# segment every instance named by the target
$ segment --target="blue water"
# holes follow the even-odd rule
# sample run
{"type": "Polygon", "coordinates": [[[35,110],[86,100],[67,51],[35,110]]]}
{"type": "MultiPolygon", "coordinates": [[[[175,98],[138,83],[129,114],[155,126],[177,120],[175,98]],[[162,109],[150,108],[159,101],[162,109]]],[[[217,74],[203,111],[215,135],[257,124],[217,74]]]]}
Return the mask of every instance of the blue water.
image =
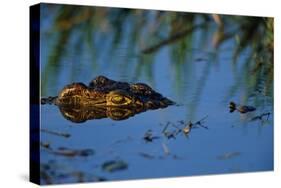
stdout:
{"type": "MultiPolygon", "coordinates": [[[[54,45],[57,40],[58,31],[53,28],[53,16],[48,14],[43,6],[42,10],[41,51],[41,96],[56,96],[65,85],[74,82],[80,82],[89,83],[91,79],[99,75],[103,75],[115,80],[131,82],[141,82],[146,83],[163,95],[175,101],[178,105],[162,109],[147,111],[122,121],[116,121],[109,119],[90,120],[79,124],[66,120],[55,105],[41,105],[41,128],[59,132],[69,133],[71,137],[67,138],[41,132],[41,142],[48,142],[54,148],[64,147],[76,149],[93,149],[96,154],[86,157],[67,157],[52,154],[42,147],[41,152],[41,164],[54,163],[56,172],[67,174],[74,172],[83,172],[84,181],[94,181],[93,176],[103,177],[109,180],[118,180],[213,174],[273,170],[273,119],[272,115],[266,120],[250,121],[252,117],[267,112],[273,113],[272,96],[259,93],[249,97],[248,92],[255,92],[249,88],[249,83],[252,77],[244,72],[244,65],[249,54],[247,50],[240,55],[236,63],[232,64],[232,55],[236,40],[228,40],[217,50],[212,47],[211,42],[214,29],[209,30],[205,44],[201,45],[200,41],[205,34],[199,30],[193,31],[191,48],[186,49],[186,56],[183,61],[175,61],[172,50],[176,44],[165,45],[152,55],[145,55],[138,52],[138,48],[132,50],[125,39],[112,46],[113,31],[93,33],[93,40],[96,45],[90,46],[88,42],[82,39],[84,30],[77,28],[73,29],[71,37],[60,55],[59,64],[50,61],[54,53],[54,45]],[[181,120],[195,122],[207,116],[204,124],[208,129],[200,127],[193,129],[187,137],[180,133],[175,139],[167,139],[161,133],[163,127],[168,121],[176,124],[181,120]],[[128,164],[128,169],[110,173],[102,170],[101,166],[104,162],[120,158],[128,164]],[[245,114],[229,113],[228,105],[230,101],[255,106],[258,110],[245,114]],[[148,143],[143,140],[144,133],[149,129],[160,138],[148,143]],[[142,157],[140,153],[150,154],[153,159],[142,157]],[[169,150],[169,154],[164,154],[163,143],[169,150]],[[101,41],[97,40],[104,34],[106,40],[101,41]],[[238,80],[240,85],[234,87],[238,80]],[[200,62],[197,58],[203,58],[200,62]]],[[[70,183],[79,181],[73,176],[53,176],[52,183],[70,183]]],[[[131,20],[127,19],[123,35],[129,35],[131,20]]],[[[170,126],[170,130],[175,129],[170,126]]]]}

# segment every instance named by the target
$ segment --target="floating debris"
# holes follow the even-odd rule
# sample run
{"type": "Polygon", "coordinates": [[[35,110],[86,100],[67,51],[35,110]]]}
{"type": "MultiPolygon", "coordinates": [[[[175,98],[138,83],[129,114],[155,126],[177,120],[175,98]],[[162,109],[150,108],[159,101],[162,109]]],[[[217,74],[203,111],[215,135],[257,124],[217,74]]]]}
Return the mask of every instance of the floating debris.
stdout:
{"type": "Polygon", "coordinates": [[[171,123],[169,122],[168,121],[162,131],[163,134],[167,129],[168,127],[171,123]]]}
{"type": "Polygon", "coordinates": [[[172,139],[170,138],[176,139],[177,134],[182,130],[176,126],[177,125],[172,124],[169,122],[167,122],[167,123],[162,131],[163,135],[168,139],[172,139]],[[170,131],[167,130],[169,126],[170,125],[171,125],[176,128],[176,130],[170,131]]]}
{"type": "Polygon", "coordinates": [[[69,138],[71,135],[67,133],[63,133],[50,130],[45,129],[41,129],[41,133],[42,132],[54,135],[59,136],[66,137],[64,138],[69,138]]]}
{"type": "Polygon", "coordinates": [[[42,97],[41,99],[41,103],[42,105],[47,104],[53,104],[57,97],[53,97],[49,96],[50,97],[42,97]]]}
{"type": "Polygon", "coordinates": [[[190,132],[193,125],[191,122],[191,120],[182,130],[182,133],[183,131],[184,135],[188,135],[190,132]]]}
{"type": "Polygon", "coordinates": [[[196,126],[197,125],[203,128],[207,129],[209,128],[203,125],[204,121],[208,116],[205,116],[205,117],[198,121],[193,124],[192,126],[196,126]]]}
{"type": "Polygon", "coordinates": [[[86,157],[94,154],[94,150],[90,149],[82,149],[80,150],[76,149],[72,149],[61,147],[59,148],[58,149],[58,150],[51,152],[58,155],[68,156],[66,157],[72,157],[79,156],[86,157]]]}
{"type": "Polygon", "coordinates": [[[149,130],[144,134],[143,139],[147,142],[151,142],[155,139],[159,139],[159,136],[153,136],[152,131],[153,130],[149,130]]]}
{"type": "Polygon", "coordinates": [[[152,155],[144,152],[139,152],[138,154],[143,157],[147,159],[153,159],[156,157],[152,155]]]}
{"type": "Polygon", "coordinates": [[[62,165],[62,164],[55,160],[49,160],[49,161],[45,163],[41,163],[40,166],[41,184],[54,184],[61,183],[62,180],[68,179],[74,182],[82,182],[93,181],[97,182],[102,181],[106,181],[107,179],[94,173],[90,173],[76,169],[69,168],[69,166],[67,165],[62,165]]]}
{"type": "Polygon", "coordinates": [[[208,116],[205,116],[205,117],[198,121],[194,123],[193,124],[190,120],[182,129],[182,132],[185,133],[183,134],[187,136],[191,131],[191,129],[196,128],[196,126],[199,126],[203,128],[208,129],[208,127],[203,125],[204,121],[208,116]]]}
{"type": "Polygon", "coordinates": [[[230,113],[234,112],[236,110],[241,113],[246,113],[251,112],[256,110],[256,108],[252,106],[241,105],[237,105],[237,104],[231,101],[229,104],[230,113]]]}
{"type": "Polygon", "coordinates": [[[236,102],[235,104],[232,100],[229,104],[229,108],[234,109],[235,111],[236,107],[236,102]]]}
{"type": "Polygon", "coordinates": [[[162,147],[165,154],[165,155],[169,155],[170,153],[168,146],[164,143],[162,143],[162,147]]]}
{"type": "Polygon", "coordinates": [[[226,153],[217,157],[217,159],[221,160],[225,160],[233,158],[238,156],[242,154],[239,152],[229,152],[227,153],[226,153]]]}
{"type": "Polygon", "coordinates": [[[113,172],[121,170],[124,170],[128,168],[128,164],[122,160],[111,160],[113,161],[108,161],[102,164],[102,169],[105,171],[109,172],[113,172]]]}
{"type": "Polygon", "coordinates": [[[44,163],[40,163],[40,169],[41,183],[44,184],[51,184],[55,183],[58,178],[59,178],[59,174],[61,174],[60,170],[61,168],[61,166],[57,164],[58,163],[54,160],[49,160],[48,162],[44,163]]]}
{"type": "Polygon", "coordinates": [[[177,131],[173,131],[173,132],[166,131],[165,133],[164,131],[164,136],[168,139],[172,139],[170,138],[176,139],[177,131]]]}
{"type": "Polygon", "coordinates": [[[40,142],[40,146],[46,148],[46,149],[50,149],[51,147],[50,148],[50,143],[48,142],[40,142]]]}
{"type": "Polygon", "coordinates": [[[269,112],[265,113],[263,113],[259,115],[252,118],[251,121],[262,120],[264,119],[262,118],[266,116],[266,120],[268,120],[271,113],[269,112]]]}
{"type": "Polygon", "coordinates": [[[167,123],[164,128],[163,127],[162,133],[166,138],[171,139],[171,138],[176,139],[176,137],[181,131],[186,136],[191,133],[191,129],[201,127],[207,129],[208,129],[208,127],[204,125],[203,126],[205,119],[209,116],[206,116],[201,119],[200,120],[193,123],[191,121],[187,122],[186,122],[182,120],[177,121],[177,123],[173,124],[175,123],[167,122],[167,123]],[[168,130],[169,126],[171,126],[175,128],[174,130],[168,130]]]}
{"type": "Polygon", "coordinates": [[[199,126],[203,128],[208,129],[208,127],[203,125],[204,121],[208,116],[206,116],[200,120],[195,122],[196,123],[192,123],[190,120],[186,126],[191,127],[189,128],[194,128],[198,126],[199,126]]]}
{"type": "Polygon", "coordinates": [[[173,131],[177,134],[182,131],[182,129],[174,124],[171,125],[175,128],[176,128],[176,131],[173,131]]]}
{"type": "Polygon", "coordinates": [[[79,156],[86,157],[94,154],[95,153],[93,149],[80,149],[82,150],[76,149],[71,149],[63,147],[61,147],[56,150],[52,149],[49,143],[40,142],[42,143],[39,144],[46,149],[51,153],[56,154],[54,155],[59,155],[67,157],[72,157],[79,156]]]}

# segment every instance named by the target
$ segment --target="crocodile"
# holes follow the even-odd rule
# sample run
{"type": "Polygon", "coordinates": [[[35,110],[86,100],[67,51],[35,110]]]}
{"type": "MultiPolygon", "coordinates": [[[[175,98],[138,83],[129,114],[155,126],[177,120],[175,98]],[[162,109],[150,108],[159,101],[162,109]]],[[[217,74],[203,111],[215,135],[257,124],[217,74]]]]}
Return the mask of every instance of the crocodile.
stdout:
{"type": "Polygon", "coordinates": [[[136,114],[149,110],[165,108],[176,103],[163,96],[144,83],[129,83],[112,80],[104,76],[97,76],[87,85],[79,82],[67,85],[59,92],[58,96],[53,97],[41,98],[41,104],[52,104],[57,105],[65,118],[74,122],[83,122],[90,119],[99,119],[108,117],[115,120],[119,120],[126,119],[136,114]]]}

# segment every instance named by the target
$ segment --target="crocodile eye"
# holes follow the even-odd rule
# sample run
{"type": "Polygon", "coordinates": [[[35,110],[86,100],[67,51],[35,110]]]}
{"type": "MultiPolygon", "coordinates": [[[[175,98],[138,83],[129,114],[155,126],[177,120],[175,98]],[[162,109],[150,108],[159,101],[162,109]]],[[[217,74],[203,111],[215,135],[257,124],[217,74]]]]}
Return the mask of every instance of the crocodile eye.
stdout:
{"type": "Polygon", "coordinates": [[[124,101],[124,97],[122,96],[115,96],[112,98],[112,102],[115,103],[119,104],[123,102],[124,101]]]}

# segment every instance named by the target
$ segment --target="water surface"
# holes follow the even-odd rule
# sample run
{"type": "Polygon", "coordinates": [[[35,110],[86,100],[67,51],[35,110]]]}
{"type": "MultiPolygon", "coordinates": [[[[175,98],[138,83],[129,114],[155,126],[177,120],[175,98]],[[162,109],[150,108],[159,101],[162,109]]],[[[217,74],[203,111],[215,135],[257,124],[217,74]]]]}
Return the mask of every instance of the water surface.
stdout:
{"type": "MultiPolygon", "coordinates": [[[[82,7],[76,8],[76,12],[70,14],[69,8],[56,5],[41,6],[41,96],[56,96],[64,86],[73,82],[82,82],[87,84],[98,75],[103,75],[115,80],[130,82],[144,82],[163,95],[173,100],[178,104],[167,108],[147,111],[121,121],[115,121],[109,118],[94,120],[89,120],[83,123],[74,123],[64,118],[57,107],[53,105],[47,105],[41,106],[41,129],[70,134],[67,138],[41,131],[41,142],[49,143],[52,148],[90,149],[94,150],[94,155],[69,157],[54,154],[41,146],[41,169],[49,175],[49,182],[42,176],[41,183],[70,183],[82,181],[117,180],[182,176],[225,173],[264,171],[273,169],[273,107],[272,86],[267,86],[266,77],[262,74],[251,74],[250,65],[255,63],[251,47],[246,47],[234,61],[233,54],[237,45],[237,38],[231,38],[223,43],[216,49],[213,44],[214,36],[217,31],[217,24],[211,20],[205,28],[197,29],[175,42],[171,42],[150,53],[140,53],[144,48],[168,36],[169,31],[174,29],[165,20],[171,20],[175,15],[171,13],[163,16],[156,11],[151,11],[145,14],[145,18],[140,21],[141,15],[146,11],[119,11],[115,9],[98,9],[82,7]],[[180,133],[174,138],[168,139],[161,132],[168,122],[175,125],[180,126],[179,121],[190,122],[195,122],[207,116],[203,125],[209,129],[198,126],[187,135],[180,133]],[[128,168],[114,172],[108,172],[102,169],[102,164],[112,160],[122,160],[128,164],[128,168]],[[253,106],[258,110],[244,114],[237,112],[230,113],[228,107],[230,101],[253,106]],[[152,130],[153,134],[160,138],[148,143],[142,138],[148,130],[152,130]],[[154,23],[160,23],[162,30],[158,31],[159,37],[152,37],[145,40],[149,32],[155,32],[154,23]],[[267,120],[266,116],[261,120],[251,121],[253,117],[268,112],[272,113],[267,120]],[[80,17],[79,11],[86,11],[85,15],[93,13],[89,20],[85,21],[80,17]],[[146,27],[138,32],[137,24],[141,24],[142,20],[146,27]],[[58,16],[69,16],[65,22],[59,22],[58,16]],[[116,21],[112,24],[106,11],[112,11],[112,19],[116,21]],[[108,16],[102,20],[97,19],[99,14],[108,16]],[[78,25],[75,19],[80,18],[78,25]]],[[[192,24],[202,24],[204,16],[196,16],[187,14],[187,19],[192,17],[192,24]]],[[[233,26],[229,20],[226,30],[231,30],[233,26]]],[[[169,125],[168,130],[172,131],[176,128],[169,125]]]]}

